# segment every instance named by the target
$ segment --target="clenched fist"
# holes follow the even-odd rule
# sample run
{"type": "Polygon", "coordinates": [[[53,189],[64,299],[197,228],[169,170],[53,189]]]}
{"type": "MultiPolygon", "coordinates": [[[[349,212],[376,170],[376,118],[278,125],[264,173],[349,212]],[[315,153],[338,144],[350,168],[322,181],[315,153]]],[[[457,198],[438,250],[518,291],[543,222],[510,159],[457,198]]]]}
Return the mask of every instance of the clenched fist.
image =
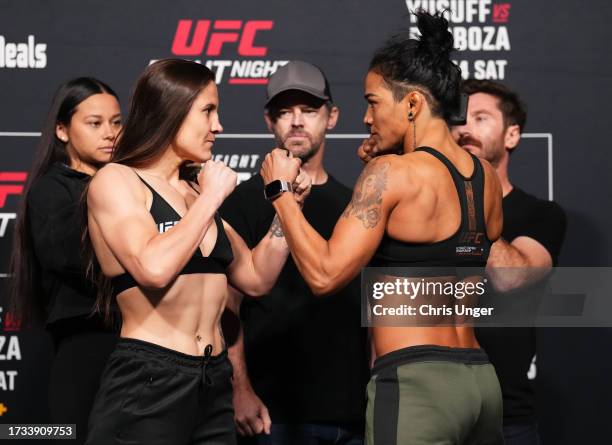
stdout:
{"type": "Polygon", "coordinates": [[[289,151],[276,148],[267,154],[261,167],[260,173],[266,185],[275,180],[283,180],[291,183],[295,182],[300,170],[301,162],[300,158],[295,158],[289,151]]]}
{"type": "Polygon", "coordinates": [[[303,207],[305,201],[311,190],[312,178],[304,170],[300,170],[298,175],[292,186],[294,194],[295,199],[298,204],[303,207]]]}
{"type": "Polygon", "coordinates": [[[367,137],[369,138],[364,139],[362,143],[359,147],[357,151],[357,155],[362,161],[366,163],[370,161],[379,154],[378,149],[376,143],[372,137],[367,137]]]}
{"type": "Polygon", "coordinates": [[[221,161],[208,160],[203,166],[198,175],[198,181],[202,193],[210,194],[218,196],[222,201],[233,191],[236,186],[237,180],[237,176],[235,172],[221,161]]]}

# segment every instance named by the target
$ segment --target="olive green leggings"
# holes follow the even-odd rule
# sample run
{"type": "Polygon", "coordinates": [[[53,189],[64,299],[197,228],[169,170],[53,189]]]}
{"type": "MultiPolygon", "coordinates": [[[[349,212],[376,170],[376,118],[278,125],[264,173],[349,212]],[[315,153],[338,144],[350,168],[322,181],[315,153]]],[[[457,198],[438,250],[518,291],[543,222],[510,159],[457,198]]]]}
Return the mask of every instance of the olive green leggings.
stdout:
{"type": "Polygon", "coordinates": [[[366,414],[366,445],[503,445],[502,422],[502,402],[500,386],[494,369],[484,351],[477,349],[452,348],[426,345],[404,348],[385,355],[376,360],[367,390],[368,403],[366,414]]]}

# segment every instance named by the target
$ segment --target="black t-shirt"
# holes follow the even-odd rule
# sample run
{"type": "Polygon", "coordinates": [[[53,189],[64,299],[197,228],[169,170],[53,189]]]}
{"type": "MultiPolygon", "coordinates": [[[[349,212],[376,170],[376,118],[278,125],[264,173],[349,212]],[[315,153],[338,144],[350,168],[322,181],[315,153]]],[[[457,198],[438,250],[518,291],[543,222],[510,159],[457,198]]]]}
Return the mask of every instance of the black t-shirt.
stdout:
{"type": "MultiPolygon", "coordinates": [[[[245,297],[241,307],[248,372],[255,391],[269,409],[273,422],[363,422],[365,410],[365,386],[369,377],[367,358],[367,331],[360,327],[360,289],[358,278],[336,294],[325,297],[315,297],[299,273],[290,256],[274,288],[269,295],[257,299],[245,297]]],[[[220,209],[221,216],[242,236],[249,247],[254,247],[267,233],[275,213],[273,207],[263,196],[263,180],[257,175],[248,181],[239,185],[220,209]]],[[[313,186],[304,206],[303,212],[307,220],[324,238],[329,239],[334,226],[351,198],[351,191],[330,176],[325,184],[313,186]]]]}
{"type": "MultiPolygon", "coordinates": [[[[535,399],[533,383],[528,377],[528,372],[536,351],[536,328],[476,328],[476,334],[480,345],[484,348],[496,370],[499,378],[503,396],[504,424],[531,422],[535,420],[535,399]]],[[[544,246],[551,255],[554,265],[556,265],[565,234],[566,224],[565,214],[559,205],[553,202],[541,200],[515,187],[503,200],[503,210],[504,222],[502,236],[509,243],[519,236],[527,236],[537,241],[544,246]]],[[[546,283],[538,283],[533,288],[542,287],[546,283]]]]}
{"type": "Polygon", "coordinates": [[[81,237],[83,225],[82,217],[81,198],[90,176],[74,170],[59,162],[52,165],[47,172],[33,183],[28,194],[27,201],[28,229],[32,242],[33,251],[39,267],[42,305],[46,308],[46,324],[52,331],[67,330],[66,325],[74,322],[78,324],[78,329],[103,329],[101,319],[97,317],[90,318],[94,306],[96,291],[91,282],[86,278],[85,267],[81,254],[81,237]]]}

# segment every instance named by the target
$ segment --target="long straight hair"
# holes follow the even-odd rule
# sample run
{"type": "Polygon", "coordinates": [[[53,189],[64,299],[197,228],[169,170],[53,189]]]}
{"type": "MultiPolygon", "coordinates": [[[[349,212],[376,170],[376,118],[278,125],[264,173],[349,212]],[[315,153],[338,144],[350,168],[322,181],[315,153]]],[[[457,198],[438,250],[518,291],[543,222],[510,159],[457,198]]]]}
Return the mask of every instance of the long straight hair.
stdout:
{"type": "Polygon", "coordinates": [[[92,95],[106,93],[117,97],[116,93],[105,83],[90,77],[79,77],[66,82],[59,87],[54,95],[24,189],[18,211],[18,215],[13,234],[12,249],[9,266],[8,301],[9,311],[26,326],[42,320],[47,302],[40,286],[40,266],[36,259],[29,229],[28,200],[32,185],[49,170],[50,166],[56,162],[70,163],[65,143],[56,136],[56,128],[58,124],[69,126],[78,105],[92,95]]]}
{"type": "MultiPolygon", "coordinates": [[[[174,140],[193,103],[200,92],[214,80],[214,73],[203,65],[193,62],[177,59],[162,59],[148,66],[138,80],[130,100],[129,113],[118,142],[111,158],[111,162],[138,168],[148,166],[164,154],[174,140]]],[[[86,256],[87,268],[98,290],[95,306],[95,310],[103,314],[107,322],[112,321],[111,311],[113,300],[112,289],[108,280],[103,274],[96,259],[86,225],[83,234],[84,252],[86,256]]]]}

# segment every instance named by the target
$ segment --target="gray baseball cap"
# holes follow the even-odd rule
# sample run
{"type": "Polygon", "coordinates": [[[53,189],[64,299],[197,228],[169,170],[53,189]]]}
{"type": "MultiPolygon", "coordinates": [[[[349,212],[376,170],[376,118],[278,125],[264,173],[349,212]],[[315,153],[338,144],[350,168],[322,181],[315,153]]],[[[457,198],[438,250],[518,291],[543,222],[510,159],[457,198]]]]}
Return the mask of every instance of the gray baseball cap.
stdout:
{"type": "Polygon", "coordinates": [[[277,70],[269,79],[267,86],[266,106],[268,106],[273,99],[282,92],[290,90],[297,90],[305,92],[326,101],[332,101],[331,93],[328,81],[322,71],[314,65],[303,61],[292,61],[277,70]]]}

